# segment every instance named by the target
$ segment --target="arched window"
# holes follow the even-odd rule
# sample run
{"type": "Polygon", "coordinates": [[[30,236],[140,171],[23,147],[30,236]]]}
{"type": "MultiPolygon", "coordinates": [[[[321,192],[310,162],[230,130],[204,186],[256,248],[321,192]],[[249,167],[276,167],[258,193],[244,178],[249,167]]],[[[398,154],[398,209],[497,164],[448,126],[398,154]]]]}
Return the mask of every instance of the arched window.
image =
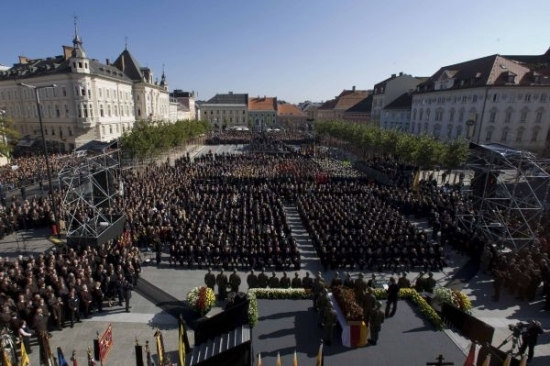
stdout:
{"type": "Polygon", "coordinates": [[[501,140],[501,142],[507,142],[509,132],[509,128],[506,127],[502,129],[501,140]]]}
{"type": "Polygon", "coordinates": [[[519,127],[521,128],[518,128],[516,136],[516,143],[520,143],[522,142],[525,129],[523,127],[519,127]]]}
{"type": "Polygon", "coordinates": [[[532,131],[531,140],[532,143],[537,142],[538,136],[540,133],[541,128],[537,126],[538,127],[534,127],[532,131]]]}

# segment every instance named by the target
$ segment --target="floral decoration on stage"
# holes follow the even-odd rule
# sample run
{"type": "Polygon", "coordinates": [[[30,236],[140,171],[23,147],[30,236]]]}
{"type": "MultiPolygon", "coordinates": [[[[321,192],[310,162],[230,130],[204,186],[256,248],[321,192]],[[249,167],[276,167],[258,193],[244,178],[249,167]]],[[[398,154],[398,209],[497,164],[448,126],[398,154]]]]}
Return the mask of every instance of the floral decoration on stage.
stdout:
{"type": "Polygon", "coordinates": [[[444,287],[440,287],[434,290],[434,299],[442,304],[445,303],[452,305],[465,312],[471,311],[472,307],[471,301],[469,299],[465,294],[457,290],[444,287]]]}
{"type": "Polygon", "coordinates": [[[211,310],[216,304],[216,297],[212,289],[205,286],[197,287],[190,290],[186,297],[187,303],[189,307],[197,312],[202,316],[203,316],[211,310]]]}
{"type": "Polygon", "coordinates": [[[271,299],[294,300],[311,299],[311,292],[307,291],[304,289],[285,289],[253,288],[254,289],[249,289],[248,294],[250,302],[249,303],[248,314],[249,324],[252,328],[257,322],[259,317],[257,299],[271,299]]]}

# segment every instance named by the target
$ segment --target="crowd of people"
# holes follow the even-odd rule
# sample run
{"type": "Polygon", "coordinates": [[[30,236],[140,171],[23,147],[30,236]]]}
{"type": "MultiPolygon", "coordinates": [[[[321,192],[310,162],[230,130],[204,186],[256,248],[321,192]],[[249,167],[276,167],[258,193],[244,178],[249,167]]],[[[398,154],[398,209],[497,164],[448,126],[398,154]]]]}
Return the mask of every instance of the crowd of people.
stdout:
{"type": "Polygon", "coordinates": [[[104,307],[111,307],[129,312],[132,289],[138,280],[141,269],[141,255],[137,248],[119,248],[116,244],[108,243],[95,248],[88,247],[75,249],[71,248],[64,252],[53,251],[35,256],[21,257],[14,259],[0,258],[0,329],[9,329],[25,343],[27,352],[31,353],[29,338],[33,335],[74,326],[74,323],[104,311],[104,307]]]}

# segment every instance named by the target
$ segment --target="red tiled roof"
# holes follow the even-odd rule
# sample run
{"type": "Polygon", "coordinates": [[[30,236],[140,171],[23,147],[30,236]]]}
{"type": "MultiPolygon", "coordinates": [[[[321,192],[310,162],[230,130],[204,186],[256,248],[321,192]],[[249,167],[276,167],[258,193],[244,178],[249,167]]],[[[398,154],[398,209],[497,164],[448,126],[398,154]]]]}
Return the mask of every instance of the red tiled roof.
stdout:
{"type": "Polygon", "coordinates": [[[249,98],[248,103],[248,109],[252,111],[258,110],[265,111],[267,110],[272,111],[276,111],[277,109],[277,98],[275,97],[264,97],[262,98],[249,98]]]}
{"type": "Polygon", "coordinates": [[[285,103],[283,104],[279,104],[278,107],[278,115],[288,115],[295,116],[306,117],[307,115],[299,109],[299,108],[292,104],[285,103]]]}

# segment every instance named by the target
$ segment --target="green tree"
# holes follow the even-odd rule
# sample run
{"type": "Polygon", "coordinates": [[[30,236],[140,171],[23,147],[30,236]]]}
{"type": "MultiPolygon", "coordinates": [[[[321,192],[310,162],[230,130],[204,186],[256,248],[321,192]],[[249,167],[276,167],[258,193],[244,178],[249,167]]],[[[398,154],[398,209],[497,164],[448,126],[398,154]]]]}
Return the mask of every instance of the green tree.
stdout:
{"type": "Polygon", "coordinates": [[[461,139],[459,140],[455,140],[450,142],[445,145],[442,158],[443,166],[448,169],[456,169],[463,165],[466,161],[468,157],[469,153],[469,143],[465,140],[461,139]]]}
{"type": "Polygon", "coordinates": [[[20,137],[19,133],[15,130],[13,120],[6,118],[0,113],[0,155],[8,157],[10,154],[14,145],[20,137]]]}

